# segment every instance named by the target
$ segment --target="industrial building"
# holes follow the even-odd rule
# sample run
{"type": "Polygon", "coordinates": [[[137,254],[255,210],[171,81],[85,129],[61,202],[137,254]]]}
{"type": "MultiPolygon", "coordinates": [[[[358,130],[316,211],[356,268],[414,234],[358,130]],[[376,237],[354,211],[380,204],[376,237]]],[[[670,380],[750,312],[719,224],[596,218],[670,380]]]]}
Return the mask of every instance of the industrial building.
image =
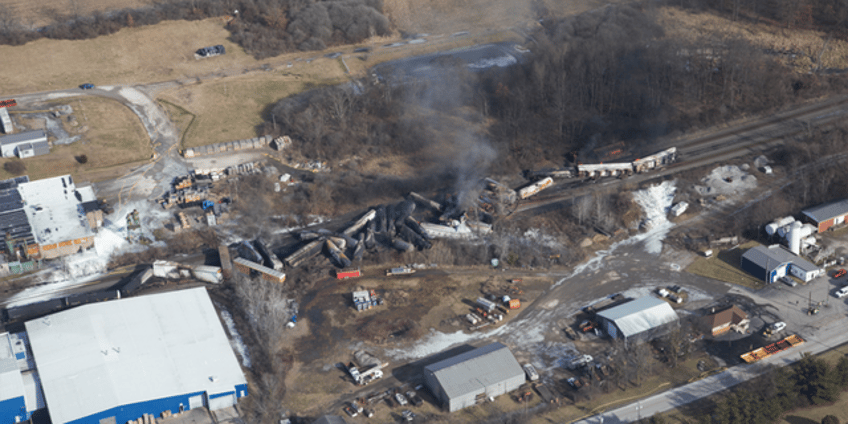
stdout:
{"type": "Polygon", "coordinates": [[[157,416],[166,411],[173,413],[200,407],[216,410],[234,405],[239,398],[247,395],[246,380],[205,288],[190,289],[85,305],[26,322],[26,329],[52,424],[80,423],[109,424],[123,423],[140,418],[145,414],[157,416]]]}
{"type": "Polygon", "coordinates": [[[525,372],[510,351],[505,345],[496,342],[429,365],[424,368],[425,383],[436,399],[450,412],[475,405],[491,397],[498,396],[519,388],[525,381],[525,372]]]}
{"type": "Polygon", "coordinates": [[[705,331],[709,331],[713,336],[717,336],[731,330],[741,333],[743,333],[749,329],[750,321],[747,314],[735,305],[721,311],[712,313],[703,318],[703,327],[705,331]]]}
{"type": "Polygon", "coordinates": [[[7,108],[0,106],[0,129],[6,134],[10,134],[14,132],[14,128],[7,108]]]}
{"type": "Polygon", "coordinates": [[[40,396],[40,388],[34,374],[32,363],[26,349],[25,336],[21,333],[1,333],[0,338],[0,424],[11,424],[28,420],[34,411],[44,407],[43,397],[40,396]]]}
{"type": "Polygon", "coordinates": [[[33,130],[4,136],[0,137],[0,156],[5,157],[12,157],[16,156],[23,158],[35,156],[49,153],[49,145],[47,140],[47,136],[44,130],[33,130]]]}
{"type": "Polygon", "coordinates": [[[821,205],[801,211],[805,218],[816,226],[819,233],[823,232],[834,226],[843,224],[848,214],[848,199],[841,200],[821,205]]]}
{"type": "Polygon", "coordinates": [[[24,210],[28,221],[33,230],[36,246],[28,248],[27,256],[48,259],[72,254],[94,246],[94,234],[86,216],[86,212],[82,205],[96,200],[93,190],[90,186],[77,188],[70,175],[55,177],[17,184],[17,190],[25,206],[24,210]]]}
{"type": "Polygon", "coordinates": [[[678,324],[679,318],[667,301],[651,296],[635,299],[623,304],[598,312],[597,316],[600,326],[612,339],[622,339],[626,342],[638,342],[650,340],[661,335],[667,331],[670,326],[678,324]]]}
{"type": "Polygon", "coordinates": [[[793,275],[805,282],[809,281],[825,272],[812,263],[778,245],[766,246],[760,245],[750,249],[743,254],[741,260],[741,268],[755,277],[768,283],[772,283],[789,274],[793,275]]]}
{"type": "Polygon", "coordinates": [[[37,247],[31,226],[24,210],[24,203],[18,191],[18,185],[29,182],[27,175],[16,178],[0,181],[0,241],[2,245],[1,249],[10,255],[9,260],[15,261],[21,257],[26,256],[26,252],[31,249],[37,251],[37,247]]]}

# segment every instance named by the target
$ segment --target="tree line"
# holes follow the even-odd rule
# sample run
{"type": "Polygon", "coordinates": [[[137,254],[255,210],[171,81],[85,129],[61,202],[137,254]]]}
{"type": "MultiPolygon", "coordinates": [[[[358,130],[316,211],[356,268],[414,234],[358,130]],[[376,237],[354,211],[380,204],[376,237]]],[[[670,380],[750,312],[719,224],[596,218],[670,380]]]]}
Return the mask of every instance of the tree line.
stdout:
{"type": "Polygon", "coordinates": [[[784,414],[795,409],[838,402],[842,392],[848,389],[848,357],[842,355],[835,366],[831,366],[826,360],[804,353],[802,359],[791,367],[775,369],[760,378],[751,381],[732,391],[710,408],[711,412],[700,418],[700,422],[728,424],[763,424],[775,422],[784,414]]]}
{"type": "Polygon", "coordinates": [[[265,58],[296,50],[320,50],[332,45],[355,43],[376,35],[387,35],[390,31],[390,24],[382,11],[382,0],[208,0],[204,1],[188,0],[155,3],[148,7],[96,13],[84,16],[79,13],[78,1],[72,0],[67,10],[50,9],[50,13],[56,22],[41,28],[26,27],[10,6],[0,6],[0,44],[19,45],[41,38],[76,40],[92,38],[114,33],[123,28],[156,24],[165,20],[195,20],[221,16],[235,17],[227,26],[231,34],[230,39],[256,58],[265,58]]]}

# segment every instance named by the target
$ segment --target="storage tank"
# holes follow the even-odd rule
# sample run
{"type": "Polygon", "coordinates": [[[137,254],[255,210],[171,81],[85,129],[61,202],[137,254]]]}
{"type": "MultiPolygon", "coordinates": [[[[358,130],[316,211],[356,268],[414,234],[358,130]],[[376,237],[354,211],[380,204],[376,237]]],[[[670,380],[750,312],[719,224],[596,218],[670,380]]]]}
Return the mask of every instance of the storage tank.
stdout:
{"type": "Polygon", "coordinates": [[[773,236],[777,231],[779,227],[776,222],[773,222],[766,225],[765,228],[766,233],[770,236],[773,236]]]}
{"type": "Polygon", "coordinates": [[[799,222],[794,222],[789,232],[788,237],[789,250],[796,255],[800,255],[801,239],[801,231],[802,227],[799,222]],[[797,223],[799,225],[793,225],[797,223]]]}
{"type": "Polygon", "coordinates": [[[802,240],[802,245],[805,247],[816,245],[817,241],[815,237],[814,236],[810,236],[805,238],[802,240]]]}
{"type": "Polygon", "coordinates": [[[796,220],[791,216],[786,216],[788,217],[779,218],[779,219],[775,221],[777,227],[782,227],[790,224],[796,220]]]}
{"type": "Polygon", "coordinates": [[[788,235],[791,229],[791,224],[789,225],[785,225],[778,228],[777,234],[782,238],[786,238],[788,235]]]}

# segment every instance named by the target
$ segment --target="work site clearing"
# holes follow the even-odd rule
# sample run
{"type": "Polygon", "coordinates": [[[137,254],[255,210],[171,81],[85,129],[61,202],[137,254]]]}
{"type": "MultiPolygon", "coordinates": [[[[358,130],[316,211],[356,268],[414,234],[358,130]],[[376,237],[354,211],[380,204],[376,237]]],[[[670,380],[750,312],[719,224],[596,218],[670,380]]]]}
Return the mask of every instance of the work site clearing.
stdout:
{"type": "MultiPolygon", "coordinates": [[[[0,214],[14,209],[14,225],[3,233],[0,288],[3,325],[11,332],[63,310],[200,287],[209,294],[246,380],[245,392],[232,395],[234,420],[221,420],[210,398],[199,402],[216,415],[209,422],[310,424],[323,415],[346,415],[347,422],[535,423],[589,421],[627,422],[674,410],[694,420],[711,414],[697,399],[732,387],[805,352],[843,342],[846,312],[844,258],[848,253],[848,202],[826,203],[848,194],[837,182],[844,180],[845,100],[809,98],[804,108],[787,104],[780,120],[770,115],[695,137],[675,118],[634,124],[633,136],[623,129],[621,103],[657,107],[673,97],[605,91],[614,100],[593,110],[564,97],[541,106],[534,102],[576,89],[541,76],[561,65],[530,61],[524,86],[518,69],[559,41],[550,34],[566,34],[575,46],[587,46],[594,28],[613,28],[598,40],[642,22],[643,6],[497,1],[481,16],[481,1],[416,4],[391,0],[384,6],[395,27],[390,36],[367,38],[364,43],[256,60],[230,38],[228,16],[120,29],[112,35],[76,41],[42,39],[20,46],[3,46],[11,91],[56,91],[22,95],[8,105],[15,131],[47,129],[48,152],[33,158],[23,144],[1,160],[0,214]],[[52,206],[26,189],[48,178],[70,203],[67,222],[88,230],[84,237],[52,240],[61,223],[38,226],[52,206]],[[52,261],[47,255],[91,241],[94,247],[52,261]],[[558,90],[524,98],[513,94],[552,82],[558,90]],[[552,105],[559,117],[583,116],[544,127],[552,105]],[[559,25],[557,17],[593,8],[582,18],[559,25]],[[652,403],[650,395],[668,390],[668,404],[652,403]],[[538,118],[539,132],[522,125],[538,118]],[[34,68],[31,76],[8,66],[34,68]]],[[[706,69],[692,92],[744,97],[733,76],[726,81],[725,55],[682,49],[663,57],[648,44],[632,52],[681,62],[661,78],[684,80],[693,63],[706,69]]],[[[789,30],[762,37],[767,28],[700,11],[648,7],[671,35],[651,35],[650,41],[687,37],[676,21],[690,21],[697,30],[712,25],[748,29],[759,49],[786,49],[789,30]]],[[[800,75],[790,84],[801,104],[816,42],[823,42],[817,63],[838,69],[845,43],[814,31],[800,30],[803,54],[779,53],[800,75]]],[[[736,108],[699,105],[690,117],[705,125],[723,121],[714,115],[747,116],[736,108]]],[[[161,419],[194,421],[181,407],[161,419]]]]}

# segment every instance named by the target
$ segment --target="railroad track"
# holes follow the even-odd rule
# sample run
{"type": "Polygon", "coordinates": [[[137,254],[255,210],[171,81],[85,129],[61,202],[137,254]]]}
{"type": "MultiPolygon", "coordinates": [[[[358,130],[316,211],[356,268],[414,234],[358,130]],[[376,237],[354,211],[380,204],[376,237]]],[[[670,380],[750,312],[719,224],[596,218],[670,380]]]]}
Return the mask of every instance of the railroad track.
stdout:
{"type": "Polygon", "coordinates": [[[704,136],[684,140],[678,139],[658,148],[678,147],[680,158],[678,162],[657,170],[620,179],[611,178],[598,180],[588,180],[559,182],[532,200],[522,202],[507,218],[526,213],[538,214],[566,206],[571,199],[585,195],[602,188],[613,188],[625,184],[638,184],[691,169],[734,158],[778,145],[787,137],[815,128],[831,124],[848,115],[848,96],[840,96],[831,100],[781,113],[769,118],[723,130],[704,136]]]}

